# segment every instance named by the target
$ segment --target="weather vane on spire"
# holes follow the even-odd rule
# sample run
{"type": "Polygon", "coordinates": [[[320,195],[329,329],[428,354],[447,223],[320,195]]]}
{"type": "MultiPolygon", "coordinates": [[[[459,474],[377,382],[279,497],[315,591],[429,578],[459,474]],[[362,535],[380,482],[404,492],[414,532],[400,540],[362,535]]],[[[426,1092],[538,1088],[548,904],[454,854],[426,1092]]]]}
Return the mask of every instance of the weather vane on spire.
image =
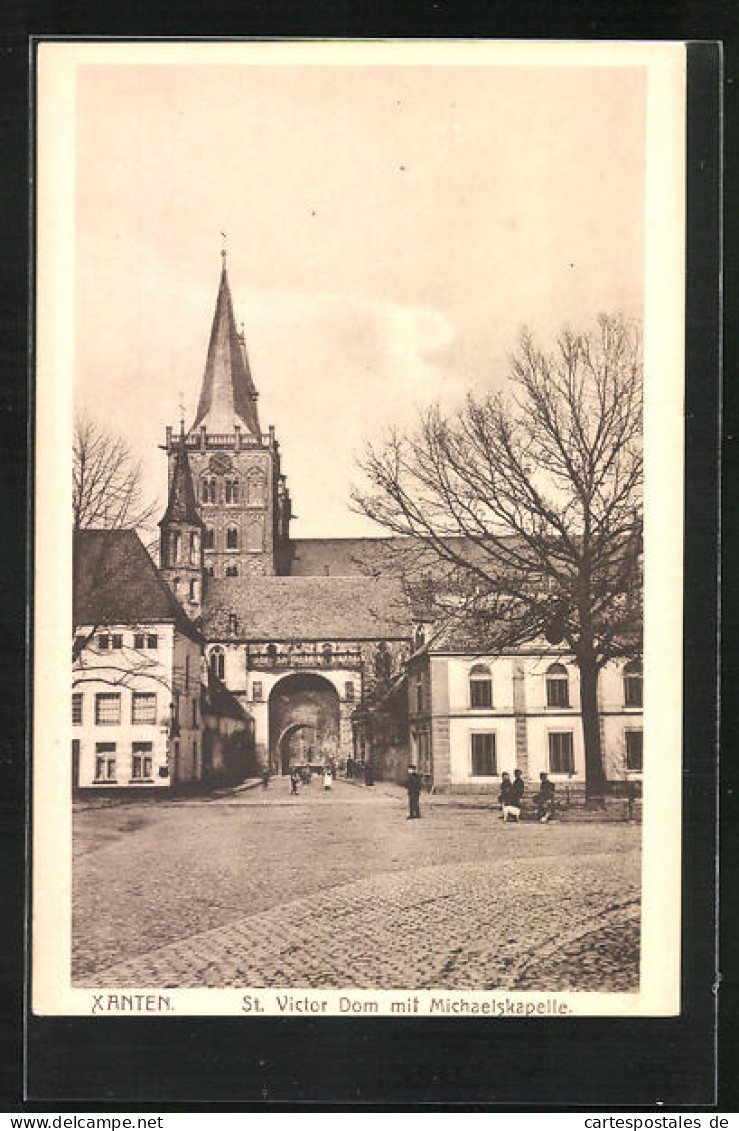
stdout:
{"type": "Polygon", "coordinates": [[[184,434],[184,420],[185,414],[184,393],[180,390],[179,397],[180,427],[181,434],[184,434]]]}
{"type": "Polygon", "coordinates": [[[226,258],[227,254],[227,236],[225,232],[221,231],[220,233],[222,240],[221,255],[225,265],[226,258]]]}

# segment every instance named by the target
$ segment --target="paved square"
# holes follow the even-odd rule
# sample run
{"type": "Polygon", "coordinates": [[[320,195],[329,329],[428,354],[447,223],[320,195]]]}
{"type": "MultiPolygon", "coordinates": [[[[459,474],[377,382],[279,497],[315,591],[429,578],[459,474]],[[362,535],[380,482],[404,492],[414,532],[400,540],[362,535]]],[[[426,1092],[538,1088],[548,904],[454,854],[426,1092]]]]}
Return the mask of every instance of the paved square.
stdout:
{"type": "Polygon", "coordinates": [[[73,983],[78,986],[404,988],[637,991],[639,961],[640,827],[619,823],[502,824],[496,808],[461,808],[448,798],[423,798],[421,821],[406,821],[405,799],[397,787],[380,784],[373,789],[338,781],[329,794],[316,783],[291,798],[287,781],[277,779],[266,790],[250,790],[211,800],[164,802],[142,798],[140,802],[77,810],[74,825],[73,925],[73,983]]]}

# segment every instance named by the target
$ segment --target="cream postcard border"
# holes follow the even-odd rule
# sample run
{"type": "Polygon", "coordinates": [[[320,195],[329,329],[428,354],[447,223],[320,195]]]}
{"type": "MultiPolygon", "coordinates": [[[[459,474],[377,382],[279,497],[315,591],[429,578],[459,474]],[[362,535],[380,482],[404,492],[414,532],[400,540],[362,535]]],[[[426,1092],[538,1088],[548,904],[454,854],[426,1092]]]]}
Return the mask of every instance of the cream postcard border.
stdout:
{"type": "Polygon", "coordinates": [[[408,991],[398,986],[379,991],[330,990],[151,990],[133,987],[122,1011],[135,1014],[240,1015],[280,1014],[278,995],[304,999],[313,1015],[366,1012],[390,1013],[391,1003],[416,998],[415,1016],[432,1016],[431,999],[451,1002],[449,1015],[464,1015],[476,1003],[490,1016],[623,1015],[674,1015],[680,1010],[682,656],[683,430],[684,407],[685,129],[686,50],[684,44],[454,41],[205,42],[41,42],[38,46],[37,113],[37,198],[34,663],[31,1007],[36,1014],[88,1015],[118,1013],[125,992],[71,988],[71,837],[69,675],[72,582],[70,521],[74,328],[76,68],[83,65],[157,64],[402,66],[643,67],[647,70],[645,278],[645,737],[641,988],[637,994],[408,991]]]}

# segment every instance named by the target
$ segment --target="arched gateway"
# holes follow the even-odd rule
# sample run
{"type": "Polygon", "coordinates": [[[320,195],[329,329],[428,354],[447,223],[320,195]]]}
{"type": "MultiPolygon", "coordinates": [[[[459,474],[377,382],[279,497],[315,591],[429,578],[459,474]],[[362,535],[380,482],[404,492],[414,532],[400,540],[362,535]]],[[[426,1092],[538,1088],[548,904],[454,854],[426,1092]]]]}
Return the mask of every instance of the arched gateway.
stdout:
{"type": "Polygon", "coordinates": [[[269,697],[270,762],[274,773],[288,774],[293,766],[300,767],[334,765],[338,759],[340,705],[338,692],[329,680],[315,673],[299,673],[285,676],[274,685],[269,697]]]}

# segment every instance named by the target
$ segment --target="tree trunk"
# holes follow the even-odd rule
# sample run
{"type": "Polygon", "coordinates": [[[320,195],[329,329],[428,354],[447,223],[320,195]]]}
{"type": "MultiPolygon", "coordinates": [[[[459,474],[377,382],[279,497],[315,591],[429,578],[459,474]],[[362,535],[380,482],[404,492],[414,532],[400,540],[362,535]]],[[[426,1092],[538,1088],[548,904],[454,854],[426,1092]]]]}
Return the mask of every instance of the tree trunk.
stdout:
{"type": "Polygon", "coordinates": [[[588,806],[592,808],[603,808],[605,804],[606,780],[602,754],[597,696],[598,676],[598,667],[594,659],[587,657],[579,660],[581,699],[581,708],[585,754],[586,793],[588,806]]]}

